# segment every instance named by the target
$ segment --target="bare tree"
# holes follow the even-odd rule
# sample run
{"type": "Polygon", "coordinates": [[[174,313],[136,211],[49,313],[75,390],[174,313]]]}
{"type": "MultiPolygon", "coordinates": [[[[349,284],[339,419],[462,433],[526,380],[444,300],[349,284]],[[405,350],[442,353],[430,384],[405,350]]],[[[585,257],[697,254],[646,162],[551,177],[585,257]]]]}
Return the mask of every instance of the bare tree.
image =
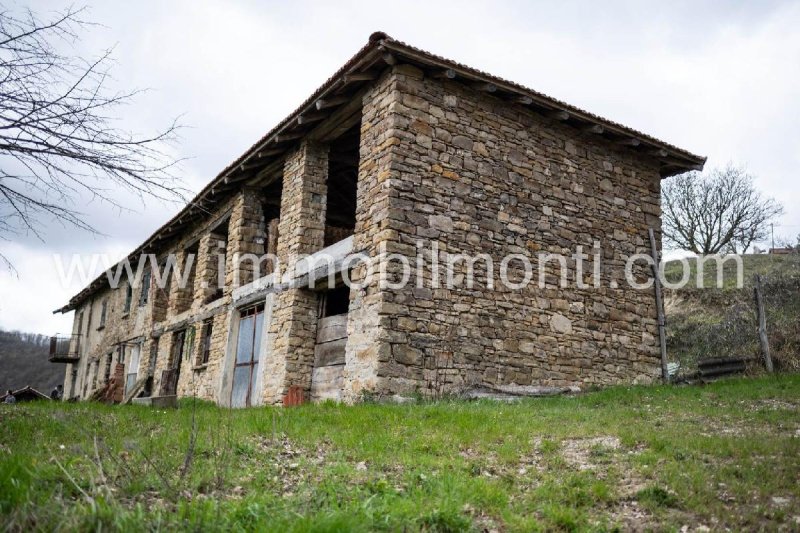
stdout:
{"type": "Polygon", "coordinates": [[[784,212],[782,206],[774,199],[766,198],[755,188],[753,176],[741,168],[729,165],[723,169],[715,169],[706,175],[696,172],[685,173],[665,181],[662,187],[663,231],[666,240],[674,246],[700,254],[712,254],[724,252],[744,252],[755,242],[763,240],[768,236],[770,222],[784,212]]]}
{"type": "Polygon", "coordinates": [[[110,50],[91,60],[59,50],[74,50],[81,31],[92,24],[81,19],[84,9],[69,8],[44,20],[31,11],[15,14],[0,7],[0,239],[9,240],[13,234],[31,233],[42,239],[42,223],[53,220],[94,232],[74,205],[78,199],[98,199],[122,208],[114,198],[112,190],[124,188],[138,195],[168,200],[181,199],[184,193],[172,171],[177,161],[168,155],[165,144],[173,140],[177,125],[174,121],[165,129],[152,135],[137,136],[118,127],[114,109],[129,102],[141,91],[113,92],[108,90],[110,50]]]}

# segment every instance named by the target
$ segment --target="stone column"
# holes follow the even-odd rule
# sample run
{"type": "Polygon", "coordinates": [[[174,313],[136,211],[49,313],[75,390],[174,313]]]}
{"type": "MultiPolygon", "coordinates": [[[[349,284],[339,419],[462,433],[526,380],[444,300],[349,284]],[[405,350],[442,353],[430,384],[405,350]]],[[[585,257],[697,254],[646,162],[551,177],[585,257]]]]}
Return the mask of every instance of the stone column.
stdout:
{"type": "MultiPolygon", "coordinates": [[[[187,268],[188,254],[187,250],[181,249],[175,251],[173,268],[171,274],[166,316],[173,317],[188,310],[191,306],[194,295],[194,281],[196,279],[187,268]],[[181,286],[184,280],[185,284],[181,286]]],[[[196,267],[196,256],[193,261],[192,268],[196,267]]]]}
{"type": "Polygon", "coordinates": [[[234,202],[229,223],[224,294],[228,295],[235,288],[249,283],[266,273],[260,271],[260,259],[265,252],[266,231],[262,207],[257,189],[245,188],[238,195],[234,202]]]}
{"type": "MultiPolygon", "coordinates": [[[[325,214],[327,194],[328,147],[306,141],[286,159],[284,170],[280,220],[278,226],[277,254],[280,261],[280,274],[292,273],[298,257],[319,251],[324,243],[325,214]]],[[[316,337],[317,295],[309,289],[290,288],[276,294],[274,308],[268,331],[270,341],[266,353],[262,355],[263,397],[265,403],[279,403],[290,386],[297,385],[306,390],[310,389],[316,337]]]]}
{"type": "MultiPolygon", "coordinates": [[[[391,360],[390,305],[386,293],[381,291],[378,280],[385,243],[390,238],[397,239],[397,232],[391,227],[393,223],[390,208],[393,193],[392,180],[399,179],[400,167],[393,167],[395,145],[398,144],[398,126],[394,107],[400,104],[395,70],[384,75],[363,97],[357,194],[356,224],[354,238],[354,250],[366,252],[371,259],[374,274],[370,283],[358,290],[351,289],[347,331],[348,339],[346,347],[342,399],[349,402],[358,401],[364,392],[388,392],[385,376],[386,369],[391,360]]],[[[362,285],[368,271],[365,265],[358,265],[351,273],[351,280],[362,285]]]]}
{"type": "Polygon", "coordinates": [[[199,240],[196,270],[196,276],[198,281],[195,285],[195,289],[194,300],[202,303],[211,302],[218,290],[219,254],[226,254],[225,245],[225,239],[213,233],[207,233],[199,240]]]}

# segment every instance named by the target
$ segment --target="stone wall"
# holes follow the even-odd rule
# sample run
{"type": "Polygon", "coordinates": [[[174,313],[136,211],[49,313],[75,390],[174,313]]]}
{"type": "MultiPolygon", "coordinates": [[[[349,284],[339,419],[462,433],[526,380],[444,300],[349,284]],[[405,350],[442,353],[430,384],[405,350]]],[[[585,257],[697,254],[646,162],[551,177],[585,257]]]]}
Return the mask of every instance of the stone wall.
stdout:
{"type": "MultiPolygon", "coordinates": [[[[80,361],[78,365],[78,393],[86,399],[94,390],[103,386],[105,354],[114,353],[115,362],[121,345],[141,343],[139,374],[143,375],[153,368],[153,394],[159,394],[162,372],[169,367],[174,331],[195,328],[194,341],[182,361],[178,389],[179,396],[192,395],[207,399],[217,399],[220,373],[224,360],[228,327],[227,314],[234,278],[252,279],[252,263],[245,262],[244,272],[234,272],[233,254],[263,254],[266,234],[258,191],[243,189],[158,252],[162,261],[170,252],[177,257],[178,268],[182,270],[187,249],[196,249],[194,282],[181,290],[174,276],[165,290],[158,287],[154,276],[146,305],[139,306],[141,289],[135,286],[130,312],[124,313],[125,282],[116,289],[107,288],[99,291],[76,311],[75,328],[82,312],[80,361]],[[226,284],[221,298],[213,299],[218,268],[215,254],[221,238],[214,230],[228,216],[231,231],[226,250],[226,284]],[[198,364],[197,359],[200,349],[202,325],[205,320],[213,321],[213,334],[208,364],[198,364]],[[100,326],[100,310],[105,299],[107,306],[105,326],[100,326]],[[88,374],[93,362],[94,370],[88,374]]],[[[126,350],[126,373],[131,371],[127,366],[128,347],[126,350]]],[[[72,386],[68,376],[64,381],[72,386]]]]}
{"type": "MultiPolygon", "coordinates": [[[[456,392],[472,385],[585,385],[652,381],[659,373],[655,304],[652,292],[612,286],[611,280],[619,281],[628,255],[648,251],[647,227],[660,228],[659,177],[656,162],[597,137],[451,80],[427,78],[415,67],[399,65],[389,69],[363,94],[354,250],[372,256],[375,270],[384,273],[350,294],[342,399],[356,401],[365,393],[391,394],[456,392]],[[601,288],[579,288],[572,278],[567,288],[559,288],[556,263],[547,263],[544,289],[534,284],[519,292],[496,283],[489,289],[486,264],[477,262],[474,286],[437,287],[429,269],[404,289],[390,289],[381,283],[400,277],[390,254],[414,256],[420,243],[429,266],[434,242],[441,253],[488,254],[497,266],[508,253],[534,256],[543,251],[571,256],[579,245],[589,254],[599,242],[604,264],[598,280],[587,266],[583,281],[601,288]]],[[[280,219],[266,222],[259,191],[244,187],[158,252],[177,254],[181,267],[186,250],[198,248],[193,285],[181,290],[174,281],[167,294],[152,292],[147,305],[139,308],[139,291],[134,291],[131,312],[123,314],[125,288],[99,291],[79,309],[88,338],[81,350],[78,378],[93,380],[84,397],[101,384],[103,356],[127,341],[143,342],[140,372],[152,367],[151,354],[156,354],[154,392],[159,391],[161,371],[168,368],[174,331],[194,327],[194,339],[182,361],[178,393],[226,402],[224,380],[225,354],[238,314],[231,307],[233,288],[256,279],[258,266],[250,261],[235,269],[236,256],[277,251],[284,274],[298,256],[315,252],[324,247],[328,146],[304,139],[284,162],[280,219]],[[214,251],[221,239],[213,231],[227,221],[225,280],[222,297],[216,298],[214,251]],[[206,365],[197,363],[205,320],[213,321],[211,357],[206,365]],[[102,300],[108,300],[106,327],[98,328],[102,300]]],[[[291,288],[276,294],[269,314],[268,349],[262,355],[262,402],[278,403],[291,386],[307,391],[310,387],[317,319],[317,294],[309,289],[291,288]]],[[[366,268],[361,264],[349,274],[357,284],[365,279],[366,268]]],[[[455,269],[456,279],[467,272],[463,261],[455,269]]],[[[635,274],[645,275],[641,263],[635,274]]]]}
{"type": "MultiPolygon", "coordinates": [[[[362,158],[359,187],[359,225],[355,236],[364,248],[383,244],[385,252],[410,255],[419,240],[428,251],[434,241],[444,253],[489,254],[498,266],[505,254],[520,253],[535,257],[540,251],[571,256],[580,244],[588,254],[596,241],[604,253],[600,288],[577,289],[575,279],[564,290],[557,285],[559,272],[555,263],[548,263],[545,289],[534,283],[523,291],[485,287],[486,270],[478,263],[474,287],[436,288],[427,278],[412,290],[389,290],[355,295],[347,363],[352,399],[358,379],[372,380],[369,387],[384,395],[418,390],[427,393],[453,392],[472,385],[586,385],[652,381],[659,373],[654,294],[621,286],[614,289],[611,280],[621,281],[625,261],[631,253],[648,253],[647,227],[660,228],[659,205],[660,178],[655,162],[576,129],[454,82],[427,78],[418,70],[405,64],[377,83],[374,103],[365,107],[362,135],[370,149],[362,158]]],[[[397,279],[390,266],[387,279],[397,279]]],[[[589,268],[586,283],[594,282],[589,268]]],[[[635,274],[644,275],[642,263],[635,274]]],[[[455,274],[465,273],[463,264],[455,274]]]]}

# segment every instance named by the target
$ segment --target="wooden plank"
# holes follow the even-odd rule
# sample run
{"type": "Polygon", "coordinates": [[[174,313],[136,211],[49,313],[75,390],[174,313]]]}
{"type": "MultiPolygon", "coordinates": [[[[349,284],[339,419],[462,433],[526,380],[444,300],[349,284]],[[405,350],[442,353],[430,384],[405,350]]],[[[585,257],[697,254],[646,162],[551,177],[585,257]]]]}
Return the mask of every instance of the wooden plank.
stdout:
{"type": "Polygon", "coordinates": [[[773,364],[771,358],[766,326],[766,320],[761,283],[761,275],[755,274],[754,293],[756,303],[758,323],[758,333],[761,350],[767,372],[773,373],[773,364]]]}
{"type": "Polygon", "coordinates": [[[315,368],[320,367],[343,364],[345,363],[345,347],[348,339],[344,338],[315,345],[315,368]]]}
{"type": "Polygon", "coordinates": [[[742,363],[745,364],[754,361],[754,358],[750,357],[718,357],[714,358],[710,358],[698,360],[697,364],[699,368],[720,366],[721,365],[742,363]]]}
{"type": "Polygon", "coordinates": [[[669,382],[669,375],[667,362],[665,323],[664,311],[662,299],[662,291],[659,273],[659,256],[653,229],[649,227],[648,231],[651,248],[651,252],[654,262],[653,266],[654,282],[656,301],[659,339],[660,343],[660,348],[662,372],[662,378],[664,382],[669,382]]]}
{"type": "Polygon", "coordinates": [[[319,401],[330,400],[339,401],[341,397],[341,392],[343,384],[343,377],[344,365],[337,365],[315,368],[312,372],[312,378],[310,394],[311,401],[319,401]]]}
{"type": "Polygon", "coordinates": [[[323,318],[319,320],[316,342],[318,343],[322,343],[340,339],[347,337],[347,314],[342,314],[323,318]]]}

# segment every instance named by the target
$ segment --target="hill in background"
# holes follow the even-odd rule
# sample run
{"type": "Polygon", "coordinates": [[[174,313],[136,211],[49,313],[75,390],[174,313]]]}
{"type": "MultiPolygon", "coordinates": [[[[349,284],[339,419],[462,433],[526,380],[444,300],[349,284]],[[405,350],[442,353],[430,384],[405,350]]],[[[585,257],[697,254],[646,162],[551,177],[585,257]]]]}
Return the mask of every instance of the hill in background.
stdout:
{"type": "MultiPolygon", "coordinates": [[[[753,357],[760,362],[761,356],[757,333],[757,318],[753,291],[754,275],[761,274],[771,355],[778,370],[800,371],[800,254],[785,255],[743,255],[743,287],[737,288],[736,264],[732,261],[723,264],[723,288],[716,288],[717,270],[712,262],[706,263],[702,278],[702,288],[698,288],[696,258],[689,259],[691,274],[690,282],[684,289],[665,289],[667,349],[670,360],[680,362],[683,370],[692,369],[698,359],[717,357],[753,357]]],[[[681,279],[682,267],[678,261],[670,261],[665,267],[665,279],[674,283],[681,279]]]]}
{"type": "Polygon", "coordinates": [[[49,338],[43,335],[27,333],[16,331],[0,331],[0,391],[4,392],[8,389],[18,390],[28,385],[48,395],[53,387],[59,384],[63,384],[65,372],[65,365],[48,362],[49,338]]]}

